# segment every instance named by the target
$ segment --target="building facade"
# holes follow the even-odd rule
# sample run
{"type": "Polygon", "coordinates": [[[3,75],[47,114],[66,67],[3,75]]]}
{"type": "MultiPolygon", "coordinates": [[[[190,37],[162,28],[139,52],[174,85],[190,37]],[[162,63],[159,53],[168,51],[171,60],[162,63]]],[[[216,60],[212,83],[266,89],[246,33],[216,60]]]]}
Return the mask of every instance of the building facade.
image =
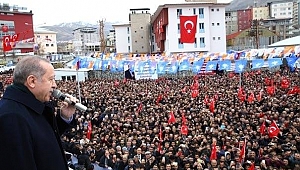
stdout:
{"type": "Polygon", "coordinates": [[[99,31],[97,28],[93,27],[81,27],[83,28],[78,28],[74,30],[73,29],[74,40],[73,38],[74,46],[75,50],[77,54],[86,54],[92,52],[99,51],[100,47],[100,38],[99,31]]]}
{"type": "Polygon", "coordinates": [[[36,28],[34,31],[34,43],[35,41],[34,49],[37,54],[40,55],[57,54],[57,42],[56,35],[57,33],[53,31],[48,30],[43,28],[36,28]]]}
{"type": "Polygon", "coordinates": [[[106,47],[107,47],[109,52],[116,52],[115,47],[116,38],[115,34],[115,30],[109,30],[109,32],[106,39],[106,47]]]}
{"type": "Polygon", "coordinates": [[[251,27],[251,23],[253,19],[253,15],[252,8],[247,8],[249,9],[245,9],[237,10],[238,20],[238,31],[241,31],[247,29],[251,27]]]}
{"type": "Polygon", "coordinates": [[[270,18],[270,19],[263,20],[261,23],[262,26],[269,29],[270,31],[274,32],[277,36],[278,41],[283,40],[292,36],[292,30],[291,32],[290,28],[292,24],[292,18],[284,18],[278,19],[274,18],[270,18]]]}
{"type": "Polygon", "coordinates": [[[148,8],[141,8],[137,9],[130,9],[129,20],[129,24],[119,24],[113,25],[113,26],[115,30],[115,46],[116,50],[114,50],[118,53],[136,53],[141,54],[150,53],[150,24],[151,14],[149,13],[150,9],[148,8]]]}
{"type": "Polygon", "coordinates": [[[271,4],[271,17],[274,18],[278,19],[285,18],[292,18],[293,16],[293,1],[291,0],[285,0],[287,1],[273,2],[271,4]]]}
{"type": "Polygon", "coordinates": [[[149,44],[150,38],[150,22],[151,18],[150,9],[148,8],[143,8],[139,9],[130,9],[129,20],[131,27],[131,38],[132,52],[135,53],[149,53],[150,51],[150,42],[149,44]]]}
{"type": "Polygon", "coordinates": [[[267,6],[263,6],[261,7],[253,7],[253,15],[252,13],[253,17],[253,20],[261,20],[268,19],[269,17],[269,7],[267,6]]]}
{"type": "Polygon", "coordinates": [[[219,17],[225,15],[225,6],[229,4],[221,3],[212,3],[208,2],[206,3],[194,3],[172,4],[167,4],[159,6],[151,19],[153,36],[155,45],[152,46],[154,53],[159,52],[163,52],[167,54],[185,52],[226,52],[226,38],[225,17],[219,17]],[[195,39],[195,43],[180,43],[180,22],[179,15],[186,16],[197,16],[197,25],[195,39]]]}
{"type": "Polygon", "coordinates": [[[226,11],[225,13],[225,17],[226,31],[226,35],[236,33],[234,32],[238,32],[238,24],[237,11],[226,11]]]}
{"type": "Polygon", "coordinates": [[[115,32],[116,40],[115,45],[116,49],[116,53],[132,53],[131,36],[131,31],[130,24],[119,24],[117,25],[113,25],[115,32]]]}
{"type": "MultiPolygon", "coordinates": [[[[28,11],[25,7],[10,6],[10,4],[0,4],[0,25],[1,27],[5,26],[9,29],[6,31],[2,31],[4,30],[0,29],[0,38],[2,42],[2,40],[5,35],[11,35],[17,34],[19,35],[17,41],[16,45],[14,46],[12,51],[5,52],[8,54],[11,53],[22,53],[33,52],[33,40],[34,36],[33,25],[33,21],[32,17],[33,15],[32,11],[28,11]]],[[[1,42],[1,52],[3,48],[1,42]]]]}

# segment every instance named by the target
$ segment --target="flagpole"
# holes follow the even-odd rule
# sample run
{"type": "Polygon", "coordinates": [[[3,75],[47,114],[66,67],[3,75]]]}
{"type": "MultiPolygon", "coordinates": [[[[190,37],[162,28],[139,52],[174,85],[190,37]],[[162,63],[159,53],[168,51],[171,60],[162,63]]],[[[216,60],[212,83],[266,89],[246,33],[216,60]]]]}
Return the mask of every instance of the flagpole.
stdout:
{"type": "Polygon", "coordinates": [[[77,70],[76,68],[77,80],[77,85],[78,89],[79,101],[81,104],[81,92],[80,87],[79,76],[78,72],[79,68],[77,70]]]}
{"type": "Polygon", "coordinates": [[[240,72],[239,86],[241,88],[242,81],[241,83],[242,80],[241,79],[242,76],[240,72]]]}

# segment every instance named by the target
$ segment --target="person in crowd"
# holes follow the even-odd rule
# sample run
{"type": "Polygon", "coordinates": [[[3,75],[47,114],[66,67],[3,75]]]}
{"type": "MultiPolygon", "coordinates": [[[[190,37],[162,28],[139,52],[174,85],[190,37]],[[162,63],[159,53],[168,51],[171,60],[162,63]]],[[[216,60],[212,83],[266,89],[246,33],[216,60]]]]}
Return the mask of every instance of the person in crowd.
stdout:
{"type": "MultiPolygon", "coordinates": [[[[206,75],[200,74],[196,76],[178,75],[163,76],[156,80],[130,80],[124,81],[120,78],[106,76],[90,79],[80,83],[81,97],[82,104],[86,105],[89,109],[85,112],[76,110],[74,119],[78,122],[77,126],[65,132],[62,139],[64,148],[77,156],[82,148],[86,148],[90,157],[94,152],[95,158],[94,165],[96,169],[102,156],[108,151],[113,162],[112,169],[167,169],[171,164],[171,169],[240,169],[254,165],[256,169],[282,169],[286,168],[295,169],[299,168],[300,131],[300,102],[298,89],[300,86],[299,71],[290,72],[288,68],[276,71],[260,70],[247,71],[241,74],[229,73],[206,75]],[[282,80],[287,80],[288,86],[282,88],[282,80]],[[191,94],[196,88],[198,92],[196,96],[191,94]],[[188,129],[181,128],[184,123],[188,129]],[[86,126],[91,122],[91,127],[86,126]],[[84,142],[79,142],[85,138],[84,142]]],[[[77,82],[71,81],[57,81],[57,87],[63,92],[74,96],[78,94],[77,89],[77,82]]],[[[60,109],[56,106],[56,110],[60,109]]]]}

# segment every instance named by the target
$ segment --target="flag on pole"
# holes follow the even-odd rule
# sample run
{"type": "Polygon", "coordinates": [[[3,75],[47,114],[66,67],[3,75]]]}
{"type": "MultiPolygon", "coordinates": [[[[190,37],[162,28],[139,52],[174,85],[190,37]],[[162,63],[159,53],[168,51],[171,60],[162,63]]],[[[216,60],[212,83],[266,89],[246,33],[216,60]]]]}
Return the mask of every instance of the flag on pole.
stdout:
{"type": "Polygon", "coordinates": [[[88,123],[88,125],[87,138],[90,139],[91,139],[92,129],[92,125],[90,120],[88,123]]]}

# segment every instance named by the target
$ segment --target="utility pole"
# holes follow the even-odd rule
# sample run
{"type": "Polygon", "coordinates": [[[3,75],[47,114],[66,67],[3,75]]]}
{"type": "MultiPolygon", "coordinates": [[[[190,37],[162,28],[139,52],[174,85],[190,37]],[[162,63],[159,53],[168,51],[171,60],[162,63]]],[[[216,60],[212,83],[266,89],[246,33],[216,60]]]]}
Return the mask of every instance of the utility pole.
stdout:
{"type": "Polygon", "coordinates": [[[104,25],[105,20],[103,19],[98,21],[99,23],[99,28],[100,42],[100,51],[101,53],[105,53],[106,45],[106,43],[104,31],[104,27],[105,23],[104,25]]]}

